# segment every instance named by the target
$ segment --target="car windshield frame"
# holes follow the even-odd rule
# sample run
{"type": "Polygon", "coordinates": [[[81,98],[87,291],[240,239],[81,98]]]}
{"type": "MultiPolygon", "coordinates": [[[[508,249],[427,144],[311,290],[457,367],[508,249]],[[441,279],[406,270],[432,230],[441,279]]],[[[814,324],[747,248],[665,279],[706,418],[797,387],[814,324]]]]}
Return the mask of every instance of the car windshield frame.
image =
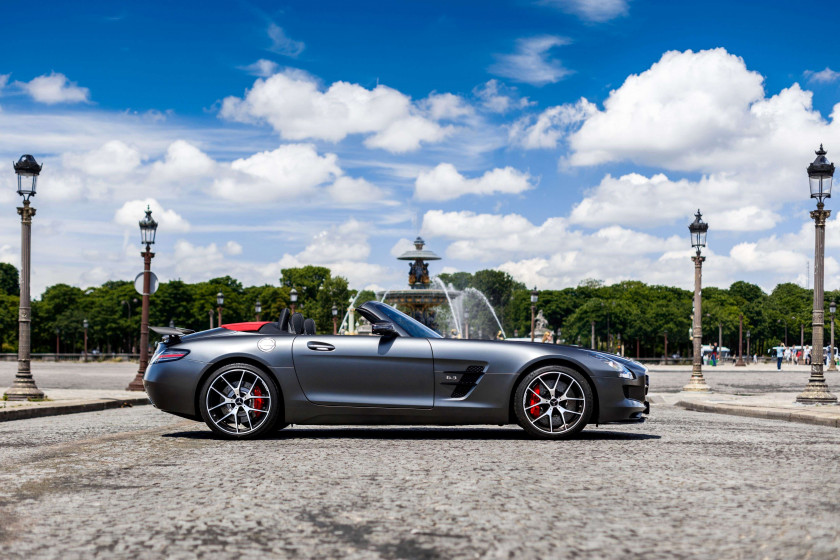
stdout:
{"type": "Polygon", "coordinates": [[[404,331],[412,338],[443,338],[441,334],[426,326],[390,305],[380,302],[371,302],[377,304],[375,307],[376,311],[381,314],[394,323],[404,331]]]}

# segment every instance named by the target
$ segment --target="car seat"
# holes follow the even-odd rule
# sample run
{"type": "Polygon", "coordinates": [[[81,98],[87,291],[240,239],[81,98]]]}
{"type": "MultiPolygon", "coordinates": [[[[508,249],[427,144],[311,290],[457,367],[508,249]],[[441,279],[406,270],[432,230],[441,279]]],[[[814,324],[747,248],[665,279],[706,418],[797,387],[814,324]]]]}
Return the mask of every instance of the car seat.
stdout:
{"type": "Polygon", "coordinates": [[[291,316],[289,333],[290,332],[293,334],[303,334],[304,326],[304,316],[300,313],[296,312],[291,316]]]}
{"type": "Polygon", "coordinates": [[[316,326],[315,321],[311,318],[306,318],[303,324],[303,330],[304,330],[303,334],[308,335],[316,335],[316,326]]]}

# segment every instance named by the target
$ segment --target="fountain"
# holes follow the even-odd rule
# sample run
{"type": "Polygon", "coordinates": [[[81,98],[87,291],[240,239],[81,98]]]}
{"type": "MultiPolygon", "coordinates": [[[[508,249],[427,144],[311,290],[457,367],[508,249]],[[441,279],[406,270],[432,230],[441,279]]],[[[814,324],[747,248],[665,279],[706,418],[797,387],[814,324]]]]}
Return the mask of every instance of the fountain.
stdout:
{"type": "Polygon", "coordinates": [[[432,282],[428,270],[428,262],[441,259],[438,255],[429,250],[424,250],[425,241],[419,235],[414,242],[415,249],[407,251],[398,257],[399,260],[409,261],[409,289],[383,291],[376,295],[383,301],[393,306],[399,306],[417,320],[433,329],[437,329],[436,316],[436,308],[444,303],[448,303],[455,319],[456,331],[460,336],[460,324],[452,304],[452,299],[458,296],[460,292],[449,290],[435,277],[436,284],[443,285],[443,289],[432,288],[432,282]]]}

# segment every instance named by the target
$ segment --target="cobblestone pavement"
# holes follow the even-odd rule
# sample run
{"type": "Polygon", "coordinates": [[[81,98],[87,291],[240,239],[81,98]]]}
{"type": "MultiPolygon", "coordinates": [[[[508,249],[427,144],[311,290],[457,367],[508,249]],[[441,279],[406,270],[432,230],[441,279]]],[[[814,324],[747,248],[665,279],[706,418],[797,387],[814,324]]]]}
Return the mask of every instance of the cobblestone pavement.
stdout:
{"type": "MultiPolygon", "coordinates": [[[[134,378],[138,369],[138,364],[134,362],[93,362],[87,363],[63,361],[59,362],[38,361],[31,361],[31,369],[37,385],[43,390],[50,388],[71,389],[124,390],[134,378]]],[[[0,361],[0,390],[7,388],[13,383],[17,368],[17,361],[0,361]]]]}
{"type": "MultiPolygon", "coordinates": [[[[783,365],[782,370],[777,370],[775,364],[751,364],[745,367],[723,366],[703,366],[704,378],[713,391],[734,394],[755,394],[775,392],[801,392],[806,386],[810,373],[810,366],[783,365]]],[[[679,392],[688,381],[691,375],[691,366],[649,366],[651,392],[679,392]]],[[[840,372],[825,372],[827,383],[834,394],[840,395],[840,372]]]]}
{"type": "Polygon", "coordinates": [[[517,428],[291,428],[260,442],[217,441],[203,425],[175,418],[148,407],[10,422],[0,425],[0,553],[3,558],[237,558],[246,557],[449,558],[837,558],[840,554],[840,429],[690,412],[668,407],[655,408],[650,422],[641,425],[588,428],[578,439],[566,442],[532,442],[517,428]]]}

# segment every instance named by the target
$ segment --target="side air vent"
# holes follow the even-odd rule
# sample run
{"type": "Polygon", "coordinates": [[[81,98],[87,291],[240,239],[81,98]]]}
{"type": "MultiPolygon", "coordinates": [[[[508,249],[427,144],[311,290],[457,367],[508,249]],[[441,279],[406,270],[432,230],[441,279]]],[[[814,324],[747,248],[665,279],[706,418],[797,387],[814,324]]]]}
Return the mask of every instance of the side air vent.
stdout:
{"type": "Polygon", "coordinates": [[[465,372],[446,372],[449,373],[453,373],[460,374],[460,377],[456,383],[446,383],[449,384],[454,384],[455,386],[450,396],[450,398],[456,399],[465,397],[476,385],[483,375],[485,367],[478,365],[471,365],[466,368],[465,372]]]}

